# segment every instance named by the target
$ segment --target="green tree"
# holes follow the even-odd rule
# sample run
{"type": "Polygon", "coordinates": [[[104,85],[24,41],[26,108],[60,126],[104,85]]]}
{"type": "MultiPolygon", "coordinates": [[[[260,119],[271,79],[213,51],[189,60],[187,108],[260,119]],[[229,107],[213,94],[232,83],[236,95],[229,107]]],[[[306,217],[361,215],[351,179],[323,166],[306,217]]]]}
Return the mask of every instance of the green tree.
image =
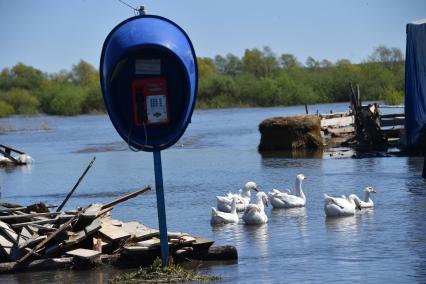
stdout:
{"type": "Polygon", "coordinates": [[[282,54],[280,57],[279,63],[282,69],[287,70],[291,69],[298,68],[302,67],[302,65],[294,55],[290,54],[282,54]]]}
{"type": "Polygon", "coordinates": [[[19,89],[15,88],[3,93],[2,92],[0,99],[9,105],[13,107],[14,111],[18,114],[34,114],[38,113],[39,102],[37,98],[31,94],[28,90],[24,89],[19,89]]]}

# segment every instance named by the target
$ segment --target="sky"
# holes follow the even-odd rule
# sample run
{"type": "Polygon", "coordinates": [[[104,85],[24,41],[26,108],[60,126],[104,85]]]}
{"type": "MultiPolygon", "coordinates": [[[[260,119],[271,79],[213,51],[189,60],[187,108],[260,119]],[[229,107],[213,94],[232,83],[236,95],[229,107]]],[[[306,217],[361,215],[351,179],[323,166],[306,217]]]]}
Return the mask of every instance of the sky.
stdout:
{"type": "MultiPolygon", "coordinates": [[[[164,0],[123,0],[134,7],[144,5],[149,13],[166,17],[180,25],[187,33],[191,39],[198,57],[211,57],[231,53],[241,57],[246,49],[270,47],[277,56],[286,53],[294,54],[303,64],[309,55],[318,60],[326,59],[334,62],[339,59],[348,59],[355,63],[363,62],[378,45],[400,48],[404,53],[406,40],[405,27],[407,23],[426,18],[426,0],[275,0],[263,1],[241,0],[217,0],[213,1],[191,0],[168,1],[164,0]]],[[[82,59],[98,68],[103,43],[110,30],[124,20],[134,15],[134,11],[117,0],[0,0],[0,69],[11,67],[19,62],[30,65],[50,74],[64,69],[68,70],[82,59]]]]}

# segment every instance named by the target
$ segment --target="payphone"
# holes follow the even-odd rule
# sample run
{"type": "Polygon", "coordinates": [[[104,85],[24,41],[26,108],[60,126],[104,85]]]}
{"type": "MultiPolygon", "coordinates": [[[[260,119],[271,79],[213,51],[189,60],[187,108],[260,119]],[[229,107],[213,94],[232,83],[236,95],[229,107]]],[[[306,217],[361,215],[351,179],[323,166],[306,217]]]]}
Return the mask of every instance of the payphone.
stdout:
{"type": "Polygon", "coordinates": [[[119,24],[111,31],[105,40],[102,50],[99,70],[104,103],[109,116],[116,130],[130,148],[145,151],[153,152],[158,214],[160,231],[161,249],[163,264],[167,263],[168,253],[168,243],[160,151],[165,149],[176,143],[185,131],[190,121],[195,106],[198,83],[198,72],[195,52],[188,36],[177,24],[163,17],[151,15],[140,15],[128,19],[119,24]]]}
{"type": "Polygon", "coordinates": [[[133,103],[134,121],[135,125],[139,127],[145,125],[155,125],[169,123],[170,120],[168,100],[167,83],[165,79],[161,77],[159,78],[153,78],[138,80],[134,80],[132,84],[133,98],[133,103]]]}

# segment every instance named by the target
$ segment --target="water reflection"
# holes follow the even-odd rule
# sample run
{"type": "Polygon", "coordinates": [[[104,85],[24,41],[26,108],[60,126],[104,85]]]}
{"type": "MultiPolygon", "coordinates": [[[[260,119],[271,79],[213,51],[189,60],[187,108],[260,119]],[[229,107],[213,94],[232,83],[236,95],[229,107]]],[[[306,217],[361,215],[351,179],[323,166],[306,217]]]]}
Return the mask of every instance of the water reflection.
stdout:
{"type": "Polygon", "coordinates": [[[283,223],[290,224],[296,224],[297,227],[299,231],[301,237],[305,237],[304,238],[308,236],[307,231],[307,218],[306,209],[305,207],[301,207],[299,208],[291,208],[287,209],[281,208],[280,209],[276,208],[272,209],[271,214],[271,218],[275,218],[276,217],[280,219],[283,223]]]}
{"type": "Polygon", "coordinates": [[[296,159],[300,158],[305,159],[313,159],[311,158],[321,159],[323,156],[324,151],[321,149],[302,149],[300,150],[293,150],[271,151],[264,151],[260,152],[261,155],[263,159],[274,159],[278,158],[283,159],[296,159]]]}
{"type": "Polygon", "coordinates": [[[426,240],[426,179],[422,179],[420,176],[422,171],[423,163],[423,158],[408,157],[407,161],[408,165],[408,170],[417,174],[418,176],[406,179],[406,188],[409,193],[408,196],[408,201],[409,205],[407,212],[408,229],[406,235],[409,249],[417,256],[416,260],[412,261],[412,266],[415,272],[414,278],[420,283],[426,283],[426,246],[425,248],[426,240]]]}
{"type": "Polygon", "coordinates": [[[16,173],[31,174],[32,170],[32,164],[28,164],[26,165],[14,166],[10,166],[0,167],[0,168],[5,170],[3,171],[8,174],[16,173]]]}
{"type": "Polygon", "coordinates": [[[361,216],[357,215],[353,215],[355,216],[339,217],[326,217],[325,220],[325,224],[327,231],[332,232],[336,232],[341,233],[344,235],[354,235],[358,232],[359,226],[361,220],[361,216]]]}
{"type": "Polygon", "coordinates": [[[268,255],[268,224],[264,224],[260,225],[244,225],[244,232],[247,238],[250,242],[250,243],[254,245],[260,253],[260,256],[264,257],[268,255]]]}

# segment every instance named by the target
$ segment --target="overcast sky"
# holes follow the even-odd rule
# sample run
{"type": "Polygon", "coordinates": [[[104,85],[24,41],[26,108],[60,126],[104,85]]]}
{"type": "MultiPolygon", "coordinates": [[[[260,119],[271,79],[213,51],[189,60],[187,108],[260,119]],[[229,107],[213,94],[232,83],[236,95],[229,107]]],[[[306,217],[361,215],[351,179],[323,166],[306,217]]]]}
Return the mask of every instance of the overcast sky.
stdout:
{"type": "MultiPolygon", "coordinates": [[[[318,60],[327,59],[333,61],[344,58],[356,63],[364,61],[376,46],[383,45],[400,48],[405,53],[405,24],[426,17],[426,0],[294,0],[290,1],[280,0],[262,1],[240,0],[216,0],[212,1],[192,0],[167,1],[163,0],[123,0],[134,6],[145,5],[149,13],[163,16],[177,23],[188,33],[194,45],[197,55],[203,57],[213,57],[218,54],[225,55],[229,52],[242,57],[246,48],[269,46],[278,55],[285,53],[294,54],[301,62],[305,62],[307,57],[311,56],[318,60]]],[[[70,68],[82,58],[98,68],[102,43],[110,30],[119,23],[135,13],[117,0],[0,0],[0,68],[9,67],[21,62],[51,73],[70,68]]]]}

